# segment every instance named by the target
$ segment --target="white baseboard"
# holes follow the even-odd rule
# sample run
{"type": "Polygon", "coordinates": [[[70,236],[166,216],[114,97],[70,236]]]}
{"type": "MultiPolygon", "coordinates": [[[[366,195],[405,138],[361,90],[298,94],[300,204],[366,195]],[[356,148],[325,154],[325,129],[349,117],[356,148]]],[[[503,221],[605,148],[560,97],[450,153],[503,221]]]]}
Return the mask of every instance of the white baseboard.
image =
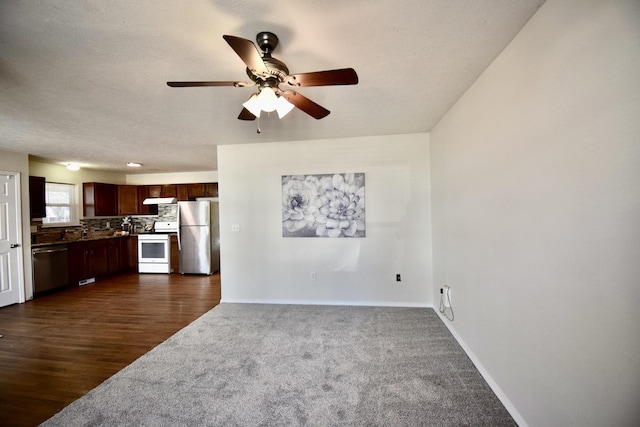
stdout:
{"type": "Polygon", "coordinates": [[[520,427],[528,427],[528,425],[522,416],[507,396],[493,379],[477,357],[457,333],[451,325],[450,321],[443,316],[437,309],[434,309],[454,338],[457,341],[493,391],[515,421],[520,427]]]}
{"type": "Polygon", "coordinates": [[[404,307],[427,308],[433,308],[433,306],[425,303],[404,302],[368,301],[347,301],[325,300],[286,300],[276,299],[272,300],[254,299],[221,299],[220,303],[238,303],[261,304],[297,305],[323,305],[346,306],[367,306],[390,307],[404,307]]]}

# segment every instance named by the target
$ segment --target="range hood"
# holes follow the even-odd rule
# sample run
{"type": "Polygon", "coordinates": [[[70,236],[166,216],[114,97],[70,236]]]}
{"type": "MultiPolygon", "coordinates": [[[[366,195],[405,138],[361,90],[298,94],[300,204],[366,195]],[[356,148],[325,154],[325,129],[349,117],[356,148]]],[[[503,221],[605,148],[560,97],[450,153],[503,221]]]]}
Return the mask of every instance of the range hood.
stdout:
{"type": "Polygon", "coordinates": [[[143,204],[146,205],[169,204],[175,204],[178,200],[174,197],[167,197],[165,198],[148,198],[143,201],[143,204]]]}

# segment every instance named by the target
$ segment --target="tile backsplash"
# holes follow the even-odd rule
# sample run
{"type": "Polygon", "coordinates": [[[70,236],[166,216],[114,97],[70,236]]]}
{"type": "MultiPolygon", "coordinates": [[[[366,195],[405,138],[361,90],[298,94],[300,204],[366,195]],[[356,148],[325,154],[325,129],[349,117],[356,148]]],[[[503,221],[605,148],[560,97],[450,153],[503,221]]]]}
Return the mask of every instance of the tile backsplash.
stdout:
{"type": "MultiPolygon", "coordinates": [[[[31,234],[31,240],[32,244],[54,242],[63,239],[66,234],[81,233],[83,228],[90,231],[107,230],[111,229],[115,231],[121,229],[122,222],[125,216],[117,216],[115,217],[102,217],[86,218],[80,219],[80,226],[70,227],[42,227],[42,222],[32,222],[31,226],[37,226],[37,231],[31,234]]],[[[157,221],[165,222],[172,221],[177,221],[177,204],[164,204],[158,205],[158,215],[152,216],[147,215],[141,216],[132,215],[127,217],[131,218],[134,230],[140,231],[143,230],[145,226],[150,225],[157,221]]]]}

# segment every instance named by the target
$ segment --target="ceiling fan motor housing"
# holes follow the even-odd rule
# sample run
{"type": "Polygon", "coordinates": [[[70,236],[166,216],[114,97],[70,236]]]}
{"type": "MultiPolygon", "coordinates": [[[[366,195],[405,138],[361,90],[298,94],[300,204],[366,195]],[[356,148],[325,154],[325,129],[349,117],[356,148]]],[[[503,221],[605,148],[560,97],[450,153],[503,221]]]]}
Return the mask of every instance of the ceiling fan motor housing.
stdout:
{"type": "Polygon", "coordinates": [[[267,69],[267,73],[259,74],[254,74],[249,68],[245,69],[248,76],[254,82],[259,84],[263,81],[274,79],[279,83],[283,82],[285,78],[289,75],[289,71],[286,65],[281,61],[275,58],[271,57],[271,55],[265,53],[262,59],[267,69]]]}
{"type": "Polygon", "coordinates": [[[248,67],[246,71],[250,79],[256,83],[261,84],[264,82],[270,82],[269,86],[277,85],[285,80],[289,73],[287,66],[281,61],[271,56],[271,52],[273,52],[279,43],[278,37],[272,32],[263,31],[257,34],[256,41],[259,48],[264,52],[262,58],[264,64],[267,69],[267,73],[256,75],[248,67]]]}
{"type": "Polygon", "coordinates": [[[258,46],[262,51],[266,53],[270,53],[274,51],[277,46],[279,42],[278,38],[274,33],[266,31],[258,33],[256,37],[256,41],[258,46]]]}

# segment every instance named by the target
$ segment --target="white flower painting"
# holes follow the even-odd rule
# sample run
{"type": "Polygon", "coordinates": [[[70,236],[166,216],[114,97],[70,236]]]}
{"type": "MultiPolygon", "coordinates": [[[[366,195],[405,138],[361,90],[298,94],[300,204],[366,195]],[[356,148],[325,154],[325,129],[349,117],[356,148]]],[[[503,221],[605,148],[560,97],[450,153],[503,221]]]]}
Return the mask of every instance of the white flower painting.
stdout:
{"type": "Polygon", "coordinates": [[[282,177],[282,217],[283,237],[365,237],[365,178],[364,173],[344,173],[338,174],[304,175],[290,175],[282,177]]]}

